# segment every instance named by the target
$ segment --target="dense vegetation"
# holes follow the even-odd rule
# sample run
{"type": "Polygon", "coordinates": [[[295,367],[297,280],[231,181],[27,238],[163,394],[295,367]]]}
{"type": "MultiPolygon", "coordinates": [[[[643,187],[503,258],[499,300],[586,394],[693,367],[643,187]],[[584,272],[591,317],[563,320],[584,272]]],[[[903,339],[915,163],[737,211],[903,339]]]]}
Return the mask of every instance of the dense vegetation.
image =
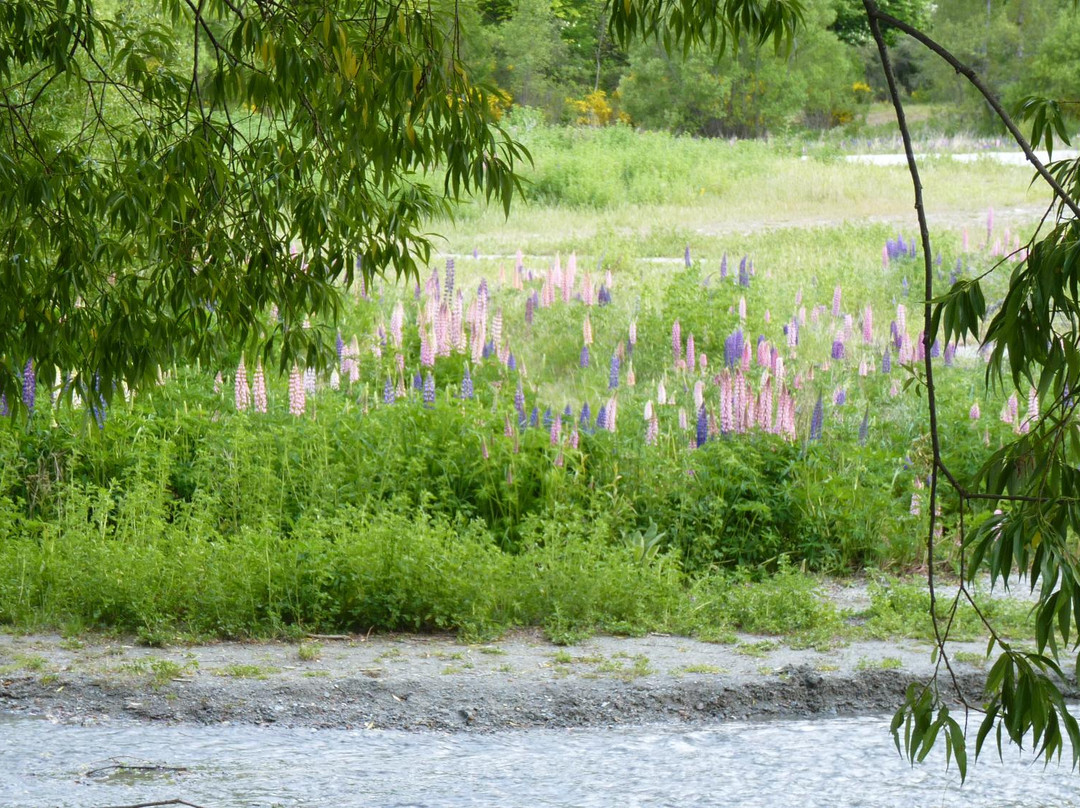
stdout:
{"type": "MultiPolygon", "coordinates": [[[[903,321],[919,263],[892,228],[871,225],[698,238],[687,254],[671,249],[684,234],[667,228],[658,199],[650,207],[657,233],[581,239],[589,254],[458,257],[453,267],[433,266],[418,285],[381,281],[350,298],[340,323],[339,363],[329,374],[294,366],[289,381],[242,359],[239,345],[225,368],[165,367],[159,387],[69,409],[50,400],[60,389],[27,383],[32,417],[3,420],[0,443],[0,621],[123,628],[149,635],[176,629],[227,636],[311,629],[444,628],[479,633],[519,624],[543,624],[556,637],[599,628],[628,631],[662,628],[713,636],[759,620],[739,604],[744,579],[791,566],[836,573],[870,567],[903,571],[919,563],[922,527],[919,486],[927,468],[918,397],[905,387],[918,350],[916,321],[903,321]]],[[[613,133],[592,135],[599,155],[610,137],[623,138],[636,171],[614,200],[592,199],[588,219],[651,202],[655,187],[670,187],[670,201],[708,210],[739,187],[785,172],[810,186],[850,171],[841,165],[687,140],[613,133]],[[689,165],[709,193],[677,193],[689,165]],[[654,154],[651,162],[633,160],[634,149],[654,154]]],[[[980,393],[983,362],[971,347],[937,346],[951,361],[942,379],[949,446],[957,470],[970,475],[986,442],[996,444],[1021,425],[1030,408],[980,393]]],[[[559,160],[587,159],[571,133],[537,129],[537,186],[562,204],[523,210],[510,224],[526,228],[576,206],[574,193],[605,186],[602,161],[559,182],[559,160]]],[[[993,262],[1013,235],[984,221],[977,234],[942,233],[941,277],[970,272],[993,262]]],[[[782,625],[790,630],[818,620],[810,583],[781,576],[783,597],[801,592],[782,625]]],[[[480,209],[463,213],[457,241],[499,249],[470,228],[485,226],[480,209]]],[[[891,169],[871,169],[877,181],[850,187],[888,206],[891,169]]],[[[985,166],[968,179],[989,182],[1008,200],[1001,169],[985,166]]],[[[545,250],[568,237],[554,229],[533,235],[530,247],[545,250]]],[[[314,321],[326,341],[338,339],[334,324],[314,321]]]]}

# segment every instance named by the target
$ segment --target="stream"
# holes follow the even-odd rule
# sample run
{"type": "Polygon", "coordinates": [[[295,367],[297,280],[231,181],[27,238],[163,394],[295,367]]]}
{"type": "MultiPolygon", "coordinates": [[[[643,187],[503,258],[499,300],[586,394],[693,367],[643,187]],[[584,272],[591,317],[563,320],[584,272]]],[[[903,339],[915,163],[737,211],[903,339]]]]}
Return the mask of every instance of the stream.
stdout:
{"type": "Polygon", "coordinates": [[[248,808],[252,806],[581,806],[849,806],[863,808],[899,806],[1030,807],[1080,805],[1080,777],[1064,763],[1045,766],[1028,755],[1007,748],[1003,763],[992,753],[973,766],[963,787],[954,769],[946,772],[942,754],[913,769],[896,754],[885,717],[723,723],[702,729],[675,726],[447,734],[352,730],[303,730],[272,727],[171,725],[111,721],[88,725],[58,724],[45,719],[0,714],[0,805],[10,808],[64,807],[94,808],[179,799],[207,808],[248,808]],[[108,768],[115,765],[183,768],[179,771],[108,768]]]}

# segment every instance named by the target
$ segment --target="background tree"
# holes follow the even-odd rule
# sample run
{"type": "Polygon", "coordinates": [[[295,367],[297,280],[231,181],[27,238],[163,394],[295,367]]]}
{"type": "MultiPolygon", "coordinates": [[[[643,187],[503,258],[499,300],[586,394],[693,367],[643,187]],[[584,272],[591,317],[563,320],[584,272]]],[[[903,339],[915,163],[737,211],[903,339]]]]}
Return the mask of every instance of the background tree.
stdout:
{"type": "Polygon", "coordinates": [[[14,405],[24,372],[52,384],[63,373],[83,395],[108,398],[119,381],[135,386],[175,359],[208,359],[240,344],[246,352],[278,355],[282,368],[301,358],[314,365],[332,342],[325,331],[300,327],[314,313],[334,317],[342,290],[362,273],[412,275],[429,250],[423,223],[463,194],[479,192],[507,206],[519,184],[513,166],[525,153],[498,126],[489,90],[472,82],[460,59],[460,31],[452,6],[371,0],[272,3],[265,0],[162,0],[130,9],[80,0],[13,0],[0,5],[0,305],[0,392],[14,405]]]}

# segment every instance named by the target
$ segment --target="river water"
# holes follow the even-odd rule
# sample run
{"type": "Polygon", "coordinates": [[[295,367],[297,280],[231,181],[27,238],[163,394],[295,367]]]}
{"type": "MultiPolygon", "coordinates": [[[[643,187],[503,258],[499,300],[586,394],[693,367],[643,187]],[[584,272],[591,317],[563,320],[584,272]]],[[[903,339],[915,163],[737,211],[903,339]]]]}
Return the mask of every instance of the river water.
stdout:
{"type": "Polygon", "coordinates": [[[13,808],[68,806],[91,808],[180,799],[208,808],[248,808],[252,806],[646,806],[849,806],[863,808],[925,806],[1080,806],[1080,777],[1065,765],[1044,765],[1007,750],[1003,764],[992,754],[973,768],[966,785],[938,759],[913,769],[896,754],[883,717],[797,721],[735,722],[694,729],[680,727],[510,731],[490,734],[438,734],[379,731],[313,730],[228,726],[210,727],[109,723],[87,726],[58,724],[41,719],[0,715],[0,807],[13,808]],[[88,776],[89,771],[115,763],[185,768],[184,772],[112,770],[88,776]]]}

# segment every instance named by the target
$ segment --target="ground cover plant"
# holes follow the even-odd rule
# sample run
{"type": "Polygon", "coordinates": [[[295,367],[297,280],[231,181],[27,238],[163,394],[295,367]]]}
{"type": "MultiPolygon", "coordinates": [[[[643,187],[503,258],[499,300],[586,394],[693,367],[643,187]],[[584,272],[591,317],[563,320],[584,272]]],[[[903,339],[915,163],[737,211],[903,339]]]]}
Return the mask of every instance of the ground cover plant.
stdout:
{"type": "MultiPolygon", "coordinates": [[[[921,485],[928,466],[918,394],[907,368],[920,359],[913,284],[921,266],[909,232],[889,224],[848,224],[703,237],[672,252],[672,241],[624,234],[609,256],[598,234],[583,253],[459,254],[434,262],[416,283],[375,282],[357,289],[339,322],[306,324],[338,345],[338,362],[323,370],[295,365],[284,379],[238,351],[227,368],[163,367],[159,385],[132,397],[119,387],[113,400],[57,404],[29,361],[23,395],[30,417],[5,419],[0,430],[0,621],[18,626],[62,625],[139,631],[149,642],[176,630],[215,636],[279,635],[313,630],[438,629],[484,637],[514,625],[539,625],[566,642],[593,630],[636,633],[661,629],[725,640],[734,628],[767,633],[841,631],[835,610],[821,604],[803,571],[837,574],[873,567],[903,571],[919,563],[923,521],[921,485]]],[[[1026,426],[1039,405],[1025,390],[987,397],[982,391],[983,357],[969,344],[934,345],[948,365],[940,379],[947,446],[959,473],[973,474],[981,452],[1026,426]]],[[[980,271],[1015,245],[1015,234],[982,208],[961,211],[977,225],[942,231],[941,280],[980,271]]],[[[755,153],[743,168],[749,184],[790,159],[755,153]]],[[[466,212],[451,242],[472,244],[484,211],[466,212]]],[[[512,233],[567,208],[526,208],[509,223],[512,233]]],[[[825,162],[803,177],[811,184],[846,173],[845,165],[825,162]]],[[[561,244],[564,235],[551,229],[532,243],[561,244]]],[[[946,547],[953,517],[945,511],[940,525],[946,547]]],[[[275,328],[277,313],[268,309],[264,327],[275,328]]]]}

